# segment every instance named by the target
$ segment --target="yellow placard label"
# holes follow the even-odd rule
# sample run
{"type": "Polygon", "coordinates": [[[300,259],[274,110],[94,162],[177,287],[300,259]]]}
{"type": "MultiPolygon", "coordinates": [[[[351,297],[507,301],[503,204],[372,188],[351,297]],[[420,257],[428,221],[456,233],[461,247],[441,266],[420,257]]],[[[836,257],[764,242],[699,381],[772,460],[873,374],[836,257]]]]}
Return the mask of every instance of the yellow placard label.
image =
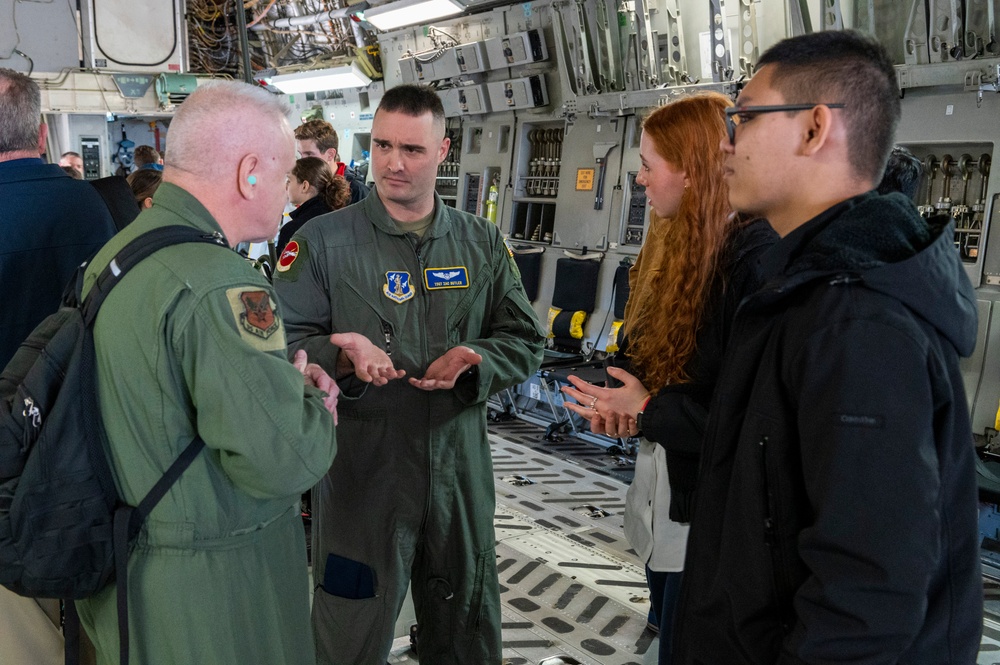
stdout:
{"type": "Polygon", "coordinates": [[[577,169],[576,186],[576,191],[592,191],[594,187],[595,168],[582,168],[577,169]]]}

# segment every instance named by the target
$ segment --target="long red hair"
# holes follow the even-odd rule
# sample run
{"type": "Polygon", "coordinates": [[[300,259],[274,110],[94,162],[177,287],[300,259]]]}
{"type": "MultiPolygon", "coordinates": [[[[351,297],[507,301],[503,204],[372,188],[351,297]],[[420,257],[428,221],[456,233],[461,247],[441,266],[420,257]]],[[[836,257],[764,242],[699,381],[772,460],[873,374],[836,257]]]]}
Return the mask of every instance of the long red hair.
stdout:
{"type": "Polygon", "coordinates": [[[652,141],[658,154],[668,162],[684,171],[690,184],[685,190],[676,216],[668,219],[659,218],[651,211],[647,244],[641,249],[634,276],[646,283],[632,284],[632,294],[640,297],[635,303],[630,297],[626,320],[631,365],[645,387],[655,393],[669,383],[682,383],[689,379],[683,367],[696,350],[696,337],[717,266],[718,258],[733,228],[739,224],[728,203],[728,191],[723,178],[723,155],[718,145],[726,133],[724,111],[733,103],[725,96],[715,92],[677,99],[653,111],[643,122],[643,131],[652,141]],[[648,241],[655,234],[656,242],[648,241]]]}

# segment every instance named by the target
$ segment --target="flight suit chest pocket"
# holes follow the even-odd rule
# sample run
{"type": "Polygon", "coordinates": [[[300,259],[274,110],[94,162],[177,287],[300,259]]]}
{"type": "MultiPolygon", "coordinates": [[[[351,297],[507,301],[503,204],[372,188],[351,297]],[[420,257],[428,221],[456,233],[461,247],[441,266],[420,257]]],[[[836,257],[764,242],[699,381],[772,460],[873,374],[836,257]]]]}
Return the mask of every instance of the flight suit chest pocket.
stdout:
{"type": "Polygon", "coordinates": [[[471,337],[479,337],[482,328],[484,316],[489,308],[484,306],[475,306],[480,299],[483,291],[490,283],[491,272],[487,265],[481,270],[476,272],[468,289],[463,289],[460,297],[456,303],[449,308],[447,319],[447,328],[450,342],[454,344],[471,337]]]}
{"type": "Polygon", "coordinates": [[[337,284],[332,293],[331,300],[332,323],[335,330],[339,332],[374,330],[381,330],[383,322],[389,320],[377,301],[373,302],[373,296],[365,297],[365,287],[343,280],[337,284]]]}

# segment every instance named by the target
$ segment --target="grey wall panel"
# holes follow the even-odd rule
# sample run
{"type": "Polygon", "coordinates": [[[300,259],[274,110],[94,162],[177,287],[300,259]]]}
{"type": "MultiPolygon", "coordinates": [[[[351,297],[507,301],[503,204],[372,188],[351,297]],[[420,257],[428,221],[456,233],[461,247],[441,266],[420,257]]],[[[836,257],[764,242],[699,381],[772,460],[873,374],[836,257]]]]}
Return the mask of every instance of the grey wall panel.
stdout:
{"type": "Polygon", "coordinates": [[[1000,311],[994,311],[993,301],[981,298],[977,300],[978,325],[977,344],[972,356],[962,359],[960,365],[966,396],[973,419],[973,433],[982,434],[985,427],[992,427],[994,423],[1000,396],[1000,377],[997,372],[984,371],[984,363],[991,357],[994,368],[1000,354],[1000,339],[996,339],[1000,329],[993,317],[1000,316],[1000,311]]]}
{"type": "Polygon", "coordinates": [[[14,52],[15,48],[29,57],[33,62],[34,73],[48,73],[58,72],[67,67],[76,67],[80,66],[79,44],[80,40],[74,13],[67,2],[17,2],[13,0],[0,0],[0,57],[0,66],[23,72],[29,71],[30,64],[24,57],[14,52]]]}

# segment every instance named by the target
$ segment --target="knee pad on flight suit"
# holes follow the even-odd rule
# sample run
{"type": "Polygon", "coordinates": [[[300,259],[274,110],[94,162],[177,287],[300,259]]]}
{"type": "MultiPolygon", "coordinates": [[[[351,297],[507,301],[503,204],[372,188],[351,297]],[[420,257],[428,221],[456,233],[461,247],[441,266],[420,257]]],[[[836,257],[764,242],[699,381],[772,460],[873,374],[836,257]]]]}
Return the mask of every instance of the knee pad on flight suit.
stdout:
{"type": "Polygon", "coordinates": [[[502,655],[500,601],[495,549],[490,548],[476,554],[473,562],[466,568],[451,568],[439,576],[430,571],[424,576],[417,571],[421,566],[417,564],[411,584],[418,625],[419,658],[424,661],[442,665],[500,665],[502,655]]]}

